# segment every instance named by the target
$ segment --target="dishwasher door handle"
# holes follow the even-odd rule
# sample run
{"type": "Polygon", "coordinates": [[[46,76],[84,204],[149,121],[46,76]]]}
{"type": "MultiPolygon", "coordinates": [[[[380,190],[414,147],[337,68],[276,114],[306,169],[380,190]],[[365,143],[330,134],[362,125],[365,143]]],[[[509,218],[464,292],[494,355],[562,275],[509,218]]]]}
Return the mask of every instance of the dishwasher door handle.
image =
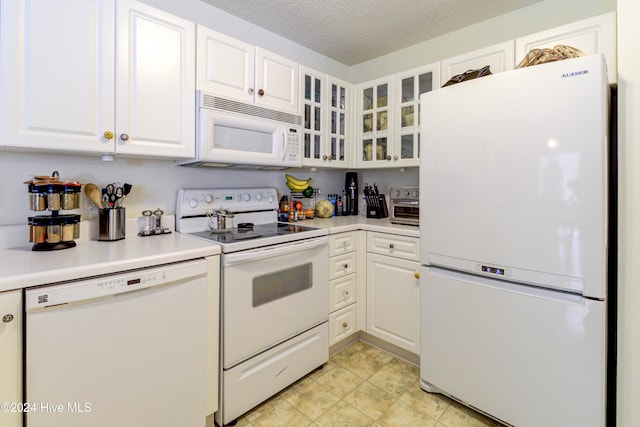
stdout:
{"type": "Polygon", "coordinates": [[[223,266],[229,266],[245,262],[253,261],[270,258],[312,249],[328,245],[329,240],[328,236],[324,236],[306,240],[261,248],[253,250],[244,251],[223,255],[223,266]]]}

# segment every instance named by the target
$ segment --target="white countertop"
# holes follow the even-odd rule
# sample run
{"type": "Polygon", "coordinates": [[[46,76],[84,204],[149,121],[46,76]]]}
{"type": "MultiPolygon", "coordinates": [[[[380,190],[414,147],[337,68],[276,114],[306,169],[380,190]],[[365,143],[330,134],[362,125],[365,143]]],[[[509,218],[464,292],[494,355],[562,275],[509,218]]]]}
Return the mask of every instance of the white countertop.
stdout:
{"type": "Polygon", "coordinates": [[[220,254],[219,246],[196,238],[173,232],[169,234],[145,237],[127,234],[126,239],[110,242],[91,240],[79,240],[76,247],[54,251],[32,251],[30,246],[16,248],[0,249],[0,291],[30,287],[63,281],[79,279],[122,271],[143,268],[220,254]]]}
{"type": "Polygon", "coordinates": [[[314,227],[327,228],[330,234],[356,230],[375,231],[385,233],[414,237],[420,237],[419,226],[392,224],[388,218],[379,219],[375,218],[369,218],[359,215],[352,216],[340,216],[328,218],[315,218],[302,221],[298,224],[314,227]]]}
{"type": "MultiPolygon", "coordinates": [[[[0,292],[10,290],[80,279],[123,271],[144,268],[219,254],[220,247],[209,242],[175,232],[164,235],[145,237],[136,236],[135,220],[131,225],[127,223],[127,236],[124,240],[109,242],[97,241],[95,236],[78,240],[75,248],[44,252],[32,251],[30,245],[0,249],[0,292]]],[[[373,231],[413,237],[419,237],[419,227],[413,226],[391,224],[388,218],[382,219],[367,218],[361,215],[326,218],[316,218],[299,222],[299,224],[328,229],[330,234],[358,230],[373,231]]],[[[19,227],[20,232],[27,233],[26,227],[19,227]]],[[[86,230],[81,235],[91,235],[86,230]]],[[[23,243],[24,239],[20,237],[19,242],[23,243]]]]}

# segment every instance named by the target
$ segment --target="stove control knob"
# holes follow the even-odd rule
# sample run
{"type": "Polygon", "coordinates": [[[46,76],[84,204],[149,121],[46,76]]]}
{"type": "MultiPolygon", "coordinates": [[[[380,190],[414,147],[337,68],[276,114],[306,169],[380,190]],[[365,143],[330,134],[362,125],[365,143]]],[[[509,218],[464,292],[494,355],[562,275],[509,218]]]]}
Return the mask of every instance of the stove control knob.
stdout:
{"type": "Polygon", "coordinates": [[[256,193],[255,198],[258,201],[262,200],[262,193],[256,193]]]}
{"type": "Polygon", "coordinates": [[[419,196],[419,189],[418,191],[417,189],[413,191],[413,194],[415,198],[418,198],[419,196]]]}
{"type": "Polygon", "coordinates": [[[248,193],[244,193],[242,197],[243,200],[245,201],[249,201],[250,199],[250,194],[248,193]]]}
{"type": "Polygon", "coordinates": [[[401,193],[400,190],[396,190],[395,193],[396,193],[396,197],[399,197],[401,193]]]}
{"type": "Polygon", "coordinates": [[[204,198],[205,203],[212,203],[213,201],[213,196],[210,194],[206,194],[204,198]]]}
{"type": "Polygon", "coordinates": [[[192,208],[196,208],[198,204],[197,200],[196,199],[193,199],[189,200],[189,206],[192,208]]]}
{"type": "Polygon", "coordinates": [[[272,196],[268,196],[267,198],[267,202],[270,204],[272,204],[274,202],[274,198],[272,196]]]}

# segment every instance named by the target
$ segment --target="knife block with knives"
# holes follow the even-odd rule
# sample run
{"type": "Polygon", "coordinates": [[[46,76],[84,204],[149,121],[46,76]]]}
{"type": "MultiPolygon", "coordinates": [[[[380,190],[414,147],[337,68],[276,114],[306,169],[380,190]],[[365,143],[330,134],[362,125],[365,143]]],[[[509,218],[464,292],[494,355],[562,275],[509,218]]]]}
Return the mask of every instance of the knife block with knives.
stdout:
{"type": "Polygon", "coordinates": [[[365,183],[364,190],[365,199],[367,207],[366,214],[366,218],[388,218],[388,209],[385,195],[379,193],[377,186],[374,182],[373,187],[365,183]]]}

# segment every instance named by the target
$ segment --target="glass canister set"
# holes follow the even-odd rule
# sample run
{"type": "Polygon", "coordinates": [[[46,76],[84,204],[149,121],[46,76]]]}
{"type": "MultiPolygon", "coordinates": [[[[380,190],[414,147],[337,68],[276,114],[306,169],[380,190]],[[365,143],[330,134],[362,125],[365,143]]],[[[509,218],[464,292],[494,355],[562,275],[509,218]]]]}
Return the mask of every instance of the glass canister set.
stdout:
{"type": "Polygon", "coordinates": [[[30,210],[37,212],[49,211],[51,215],[39,215],[28,217],[29,233],[29,241],[34,243],[32,250],[37,251],[46,251],[70,248],[76,246],[75,239],[79,239],[80,231],[80,214],[60,214],[59,212],[65,210],[74,210],[80,208],[80,200],[81,184],[75,181],[62,182],[58,174],[55,170],[51,176],[36,176],[33,180],[25,182],[28,186],[30,210]]]}

